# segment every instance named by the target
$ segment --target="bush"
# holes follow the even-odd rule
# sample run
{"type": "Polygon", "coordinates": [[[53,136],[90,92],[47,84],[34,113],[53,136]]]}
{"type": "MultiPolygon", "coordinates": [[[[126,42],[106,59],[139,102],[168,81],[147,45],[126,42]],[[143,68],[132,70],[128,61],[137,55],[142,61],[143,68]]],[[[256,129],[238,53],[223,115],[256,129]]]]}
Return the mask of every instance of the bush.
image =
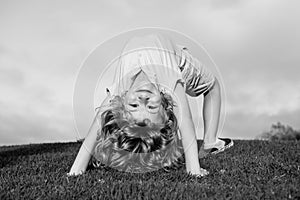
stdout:
{"type": "Polygon", "coordinates": [[[269,140],[273,141],[282,140],[300,140],[300,131],[298,131],[294,130],[291,126],[287,125],[286,126],[279,122],[276,123],[278,124],[272,124],[272,125],[269,131],[265,132],[264,132],[257,137],[257,139],[269,140]]]}

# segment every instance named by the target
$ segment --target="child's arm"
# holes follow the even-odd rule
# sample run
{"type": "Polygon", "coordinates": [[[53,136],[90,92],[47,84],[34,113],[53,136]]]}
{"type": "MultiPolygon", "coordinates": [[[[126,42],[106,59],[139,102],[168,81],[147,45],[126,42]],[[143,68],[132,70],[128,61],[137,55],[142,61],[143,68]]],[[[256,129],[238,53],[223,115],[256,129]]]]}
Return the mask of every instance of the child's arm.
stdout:
{"type": "MultiPolygon", "coordinates": [[[[99,108],[94,118],[92,124],[84,141],[81,147],[73,164],[68,175],[78,175],[84,173],[86,169],[93,152],[96,144],[97,132],[99,128],[101,128],[97,123],[97,118],[100,112],[101,112],[99,108]]],[[[108,91],[108,95],[106,98],[102,103],[100,107],[107,104],[110,98],[110,95],[108,91]]]]}
{"type": "Polygon", "coordinates": [[[98,127],[96,126],[97,124],[96,119],[99,111],[98,111],[95,116],[91,127],[90,128],[86,137],[81,147],[73,164],[68,175],[78,175],[84,173],[87,167],[87,166],[95,147],[97,134],[98,127]]]}
{"type": "Polygon", "coordinates": [[[198,158],[198,152],[196,135],[191,113],[187,97],[186,96],[185,91],[183,85],[179,84],[178,83],[175,90],[175,94],[177,95],[180,102],[178,103],[181,109],[182,118],[182,122],[179,122],[179,128],[181,133],[182,141],[183,146],[185,155],[187,172],[192,174],[194,175],[198,175],[202,176],[201,170],[198,158]]]}

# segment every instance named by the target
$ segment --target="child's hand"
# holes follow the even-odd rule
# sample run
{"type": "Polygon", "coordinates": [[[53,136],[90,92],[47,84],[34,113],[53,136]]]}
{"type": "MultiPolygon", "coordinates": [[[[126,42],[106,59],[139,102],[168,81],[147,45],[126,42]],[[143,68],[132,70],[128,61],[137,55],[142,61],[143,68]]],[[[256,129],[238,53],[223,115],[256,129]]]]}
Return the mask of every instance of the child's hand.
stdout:
{"type": "Polygon", "coordinates": [[[68,178],[70,176],[76,176],[81,175],[85,172],[81,171],[79,172],[71,172],[67,173],[68,178]]]}
{"type": "Polygon", "coordinates": [[[196,175],[194,176],[201,178],[199,177],[203,177],[209,174],[209,173],[206,169],[202,168],[199,168],[201,169],[197,172],[196,173],[191,171],[190,174],[192,175],[196,175]]]}

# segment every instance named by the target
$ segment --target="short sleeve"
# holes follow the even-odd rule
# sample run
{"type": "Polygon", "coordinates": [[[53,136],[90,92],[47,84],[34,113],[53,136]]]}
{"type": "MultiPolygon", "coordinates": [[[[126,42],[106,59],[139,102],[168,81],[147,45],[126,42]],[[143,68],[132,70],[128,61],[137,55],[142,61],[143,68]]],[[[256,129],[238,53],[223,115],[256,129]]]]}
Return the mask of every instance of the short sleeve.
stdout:
{"type": "Polygon", "coordinates": [[[210,90],[213,86],[215,81],[215,77],[213,73],[202,64],[198,59],[194,57],[189,53],[187,48],[183,47],[181,49],[181,57],[179,67],[182,72],[183,79],[185,80],[186,88],[186,93],[190,95],[191,96],[198,96],[205,93],[210,90]]]}

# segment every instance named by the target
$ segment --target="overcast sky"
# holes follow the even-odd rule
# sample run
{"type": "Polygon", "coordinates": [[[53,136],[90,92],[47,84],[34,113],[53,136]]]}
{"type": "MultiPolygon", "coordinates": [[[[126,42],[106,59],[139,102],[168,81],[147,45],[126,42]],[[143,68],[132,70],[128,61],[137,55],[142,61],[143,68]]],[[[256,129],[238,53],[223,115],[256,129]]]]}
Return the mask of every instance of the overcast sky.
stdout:
{"type": "Polygon", "coordinates": [[[121,32],[140,27],[161,27],[179,31],[193,38],[204,46],[219,67],[226,89],[227,100],[226,105],[227,114],[224,129],[222,135],[234,138],[250,139],[270,128],[271,124],[278,121],[290,125],[296,129],[300,129],[300,37],[300,4],[298,0],[207,0],[181,1],[177,0],[159,1],[122,0],[104,1],[21,1],[1,0],[0,5],[0,131],[0,145],[66,141],[74,141],[78,138],[73,120],[72,102],[73,88],[80,65],[92,49],[107,39],[121,32]]]}

